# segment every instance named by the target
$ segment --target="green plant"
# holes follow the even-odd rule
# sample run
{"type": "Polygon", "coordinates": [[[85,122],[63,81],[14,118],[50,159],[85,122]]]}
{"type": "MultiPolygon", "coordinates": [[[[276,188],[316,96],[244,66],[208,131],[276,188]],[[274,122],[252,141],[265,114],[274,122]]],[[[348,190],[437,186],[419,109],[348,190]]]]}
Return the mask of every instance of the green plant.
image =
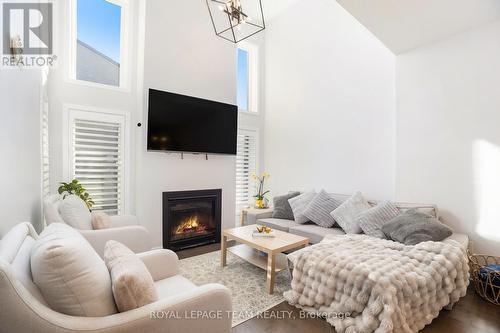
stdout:
{"type": "Polygon", "coordinates": [[[61,185],[58,190],[59,194],[63,195],[63,199],[70,195],[75,195],[82,199],[90,211],[94,203],[94,202],[87,191],[77,179],[73,179],[70,183],[60,182],[61,185]]]}

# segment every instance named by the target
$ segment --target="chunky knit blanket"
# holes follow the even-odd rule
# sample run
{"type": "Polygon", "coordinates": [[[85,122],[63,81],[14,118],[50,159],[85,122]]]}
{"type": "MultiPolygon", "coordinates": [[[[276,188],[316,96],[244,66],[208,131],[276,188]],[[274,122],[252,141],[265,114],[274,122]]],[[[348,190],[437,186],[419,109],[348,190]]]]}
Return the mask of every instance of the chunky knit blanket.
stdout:
{"type": "Polygon", "coordinates": [[[436,318],[443,307],[451,306],[465,295],[469,280],[469,273],[467,257],[463,248],[456,241],[438,242],[425,242],[412,246],[362,235],[344,235],[340,236],[330,236],[322,242],[304,249],[295,259],[292,283],[292,290],[285,292],[284,297],[291,304],[316,315],[323,315],[338,333],[356,333],[417,332],[436,318]]]}

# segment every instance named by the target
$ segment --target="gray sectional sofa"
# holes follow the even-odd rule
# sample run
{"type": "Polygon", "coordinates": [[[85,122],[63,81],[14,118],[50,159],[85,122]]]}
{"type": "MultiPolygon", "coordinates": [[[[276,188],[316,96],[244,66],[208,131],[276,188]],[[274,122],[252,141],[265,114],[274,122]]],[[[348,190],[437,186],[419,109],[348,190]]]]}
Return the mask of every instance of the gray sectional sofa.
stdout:
{"type": "MultiPolygon", "coordinates": [[[[313,244],[319,243],[326,235],[344,235],[345,233],[340,227],[326,228],[321,227],[313,223],[299,224],[292,220],[288,220],[272,218],[272,210],[267,210],[263,212],[249,212],[245,223],[246,225],[257,224],[264,225],[274,229],[306,237],[310,239],[310,243],[313,244]]],[[[394,203],[399,210],[404,211],[414,208],[433,216],[439,218],[439,213],[436,205],[428,204],[402,203],[394,203]]],[[[448,238],[456,240],[466,248],[468,247],[469,240],[467,235],[455,233],[448,238]]],[[[341,201],[343,201],[350,197],[349,195],[335,194],[331,192],[330,196],[341,201]]],[[[368,201],[372,206],[376,205],[379,201],[373,200],[368,201]]]]}
{"type": "Polygon", "coordinates": [[[323,237],[329,234],[342,235],[346,233],[342,229],[337,227],[331,228],[323,228],[313,223],[299,224],[290,220],[272,218],[272,211],[271,213],[253,214],[248,213],[247,220],[247,224],[255,224],[264,225],[274,229],[283,231],[309,238],[311,243],[315,244],[321,241],[323,237]]]}

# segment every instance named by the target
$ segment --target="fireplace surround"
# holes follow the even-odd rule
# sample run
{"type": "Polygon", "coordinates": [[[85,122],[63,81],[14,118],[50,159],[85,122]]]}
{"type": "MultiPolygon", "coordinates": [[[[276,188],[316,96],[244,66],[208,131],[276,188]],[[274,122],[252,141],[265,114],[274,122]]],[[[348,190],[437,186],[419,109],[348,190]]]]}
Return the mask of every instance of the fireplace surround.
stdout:
{"type": "Polygon", "coordinates": [[[178,191],[170,192],[163,192],[163,247],[175,251],[207,244],[220,242],[221,224],[221,207],[222,189],[215,189],[212,190],[178,191]]]}

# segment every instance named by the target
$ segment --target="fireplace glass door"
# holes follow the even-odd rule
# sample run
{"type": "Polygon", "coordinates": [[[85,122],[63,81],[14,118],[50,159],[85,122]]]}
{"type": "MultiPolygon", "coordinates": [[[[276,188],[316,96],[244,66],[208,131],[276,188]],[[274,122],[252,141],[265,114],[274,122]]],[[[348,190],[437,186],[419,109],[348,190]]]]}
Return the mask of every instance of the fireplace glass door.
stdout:
{"type": "Polygon", "coordinates": [[[219,188],[215,190],[203,190],[189,191],[163,192],[163,242],[164,248],[175,250],[179,250],[191,247],[207,244],[220,242],[221,222],[221,202],[222,192],[219,188]]]}
{"type": "Polygon", "coordinates": [[[188,200],[188,202],[179,202],[172,205],[171,210],[171,218],[172,222],[170,232],[170,240],[173,242],[202,236],[201,237],[216,233],[214,204],[212,200],[204,200],[198,199],[196,200],[188,200]]]}

